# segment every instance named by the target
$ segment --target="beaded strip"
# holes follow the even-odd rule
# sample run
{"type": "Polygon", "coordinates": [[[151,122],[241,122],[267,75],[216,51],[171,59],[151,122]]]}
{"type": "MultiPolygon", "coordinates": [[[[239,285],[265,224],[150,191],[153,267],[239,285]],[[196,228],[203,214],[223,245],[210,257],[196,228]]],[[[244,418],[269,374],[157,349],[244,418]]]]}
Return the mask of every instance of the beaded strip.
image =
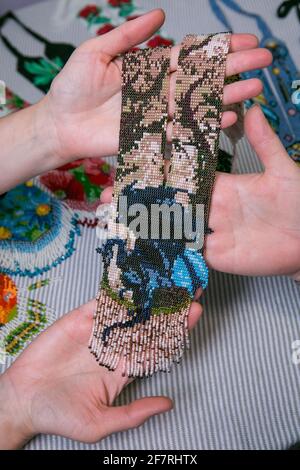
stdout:
{"type": "Polygon", "coordinates": [[[95,355],[100,364],[114,370],[122,359],[122,373],[132,377],[152,375],[157,370],[169,371],[172,363],[179,360],[189,343],[187,323],[190,303],[199,284],[205,289],[208,281],[208,271],[202,255],[205,228],[207,229],[210,196],[213,184],[217,157],[226,59],[230,37],[227,33],[207,36],[188,36],[184,39],[179,56],[176,87],[171,166],[165,183],[163,157],[166,138],[168,75],[170,50],[165,48],[146,50],[125,54],[123,61],[122,107],[120,133],[120,148],[112,207],[112,216],[108,225],[108,234],[113,237],[106,242],[101,250],[104,264],[104,270],[90,343],[91,352],[95,355]],[[153,222],[151,209],[155,205],[164,205],[173,208],[176,204],[184,214],[192,214],[192,225],[189,232],[178,238],[174,234],[178,224],[175,214],[170,217],[170,232],[168,237],[163,237],[161,223],[153,222]],[[135,204],[142,204],[151,214],[151,236],[143,237],[130,229],[130,220],[121,207],[124,195],[129,209],[135,204]],[[200,219],[200,228],[194,225],[200,219]]]}

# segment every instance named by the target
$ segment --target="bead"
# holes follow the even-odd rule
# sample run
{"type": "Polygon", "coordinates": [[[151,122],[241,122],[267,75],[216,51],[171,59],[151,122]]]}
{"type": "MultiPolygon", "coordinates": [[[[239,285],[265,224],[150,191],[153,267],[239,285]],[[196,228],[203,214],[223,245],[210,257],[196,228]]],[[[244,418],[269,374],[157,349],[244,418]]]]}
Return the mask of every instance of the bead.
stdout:
{"type": "Polygon", "coordinates": [[[188,243],[203,240],[208,231],[209,202],[214,180],[219,135],[220,129],[225,68],[230,39],[226,32],[214,35],[199,36],[187,35],[183,41],[178,60],[170,170],[164,182],[164,159],[168,110],[168,80],[170,61],[170,48],[145,49],[126,54],[122,62],[122,103],[119,154],[111,208],[111,216],[107,222],[108,228],[100,220],[100,228],[113,235],[111,239],[104,237],[105,243],[97,250],[103,257],[104,273],[97,299],[97,307],[89,346],[99,363],[113,371],[123,358],[123,374],[132,377],[150,376],[158,370],[169,371],[172,363],[180,361],[185,348],[189,348],[188,323],[189,307],[198,286],[206,287],[208,283],[208,270],[203,257],[203,246],[191,247],[188,243]],[[164,204],[171,208],[175,204],[180,207],[181,215],[190,208],[194,223],[197,205],[204,207],[201,228],[203,238],[191,227],[187,236],[175,237],[175,214],[173,225],[173,236],[163,237],[160,219],[151,225],[151,236],[139,237],[132,231],[121,210],[121,196],[126,196],[129,206],[141,202],[152,216],[151,206],[164,204]]]}

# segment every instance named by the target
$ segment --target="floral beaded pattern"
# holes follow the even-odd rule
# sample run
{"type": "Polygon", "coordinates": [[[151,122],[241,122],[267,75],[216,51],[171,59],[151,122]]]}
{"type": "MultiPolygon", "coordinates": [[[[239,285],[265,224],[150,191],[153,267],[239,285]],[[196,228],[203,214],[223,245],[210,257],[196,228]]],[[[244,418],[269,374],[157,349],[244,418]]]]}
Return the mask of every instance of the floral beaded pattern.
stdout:
{"type": "MultiPolygon", "coordinates": [[[[147,376],[158,370],[169,370],[172,362],[179,360],[188,344],[187,318],[191,301],[199,284],[205,289],[208,281],[208,270],[202,255],[203,243],[196,249],[189,246],[186,239],[162,238],[143,239],[135,236],[124,222],[121,214],[120,197],[126,195],[129,207],[138,202],[149,208],[154,204],[179,204],[182,208],[199,204],[204,207],[202,231],[207,230],[209,205],[217,159],[226,58],[230,35],[226,33],[206,36],[188,36],[184,39],[179,57],[175,98],[175,110],[171,164],[166,183],[164,179],[164,156],[168,88],[169,48],[160,48],[127,54],[123,60],[122,108],[120,132],[120,147],[116,177],[114,188],[112,217],[108,225],[108,233],[117,235],[108,240],[100,251],[103,257],[104,272],[90,344],[90,348],[100,364],[114,370],[122,358],[123,362],[123,373],[129,376],[147,376]]],[[[202,239],[199,233],[194,237],[202,239]]]]}
{"type": "Polygon", "coordinates": [[[40,177],[40,182],[46,187],[59,199],[67,203],[67,205],[73,209],[87,211],[93,213],[98,206],[100,197],[103,189],[113,184],[115,170],[113,166],[100,157],[94,158],[79,159],[47,173],[40,177]]]}
{"type": "Polygon", "coordinates": [[[55,321],[55,312],[43,302],[35,298],[36,291],[59,279],[51,278],[40,279],[24,288],[18,288],[15,282],[10,276],[0,273],[0,347],[6,356],[14,356],[20,353],[30,341],[48,325],[55,321]]]}
{"type": "Polygon", "coordinates": [[[80,234],[76,215],[55,198],[38,186],[31,180],[14,188],[0,198],[0,268],[3,273],[10,275],[19,275],[32,277],[47,271],[61,263],[74,252],[75,237],[80,234]]]}

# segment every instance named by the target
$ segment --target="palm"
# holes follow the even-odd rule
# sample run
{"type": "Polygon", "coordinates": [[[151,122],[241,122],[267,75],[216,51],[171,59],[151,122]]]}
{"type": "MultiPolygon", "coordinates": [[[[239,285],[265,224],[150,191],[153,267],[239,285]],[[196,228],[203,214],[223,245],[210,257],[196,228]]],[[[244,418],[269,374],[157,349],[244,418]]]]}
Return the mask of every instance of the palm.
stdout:
{"type": "Polygon", "coordinates": [[[238,175],[218,174],[216,180],[212,198],[211,209],[209,224],[214,232],[207,237],[206,256],[210,265],[216,269],[227,272],[249,275],[296,274],[300,267],[300,214],[297,206],[300,196],[300,170],[288,155],[278,138],[273,132],[259,109],[255,107],[247,113],[245,121],[245,130],[248,138],[265,167],[264,173],[238,175]]]}
{"type": "Polygon", "coordinates": [[[206,251],[209,263],[217,270],[238,274],[257,275],[280,274],[292,274],[299,269],[299,257],[300,235],[295,228],[300,226],[300,215],[296,208],[296,202],[300,196],[300,172],[294,176],[286,174],[278,176],[267,173],[252,175],[217,175],[210,219],[210,225],[215,232],[208,237],[206,251]]]}
{"type": "Polygon", "coordinates": [[[81,157],[91,157],[99,155],[110,155],[116,153],[118,146],[120,110],[121,106],[121,75],[119,65],[119,61],[105,62],[104,57],[94,51],[87,50],[83,47],[76,50],[63,70],[56,78],[52,84],[49,95],[52,112],[59,139],[68,154],[81,157]]]}
{"type": "MultiPolygon", "coordinates": [[[[150,397],[137,400],[131,404],[118,407],[111,406],[115,399],[130,380],[121,374],[122,364],[112,373],[97,363],[90,353],[87,346],[92,328],[93,314],[96,301],[92,301],[64,316],[44,332],[26,349],[4,375],[11,385],[10,394],[26,410],[25,427],[33,433],[52,433],[87,442],[96,441],[113,432],[137,426],[154,414],[169,410],[172,402],[167,397],[150,397]]],[[[193,302],[190,312],[189,325],[191,328],[197,321],[201,312],[200,304],[193,302]]]]}
{"type": "Polygon", "coordinates": [[[14,387],[18,394],[31,403],[30,418],[33,428],[43,432],[58,433],[72,438],[90,441],[99,438],[99,420],[104,418],[108,408],[128,380],[120,375],[119,370],[110,373],[104,368],[100,368],[89,352],[87,345],[92,326],[92,315],[93,307],[90,303],[65,316],[37,338],[8,371],[11,376],[14,387]],[[20,383],[17,376],[21,377],[20,383]]]}

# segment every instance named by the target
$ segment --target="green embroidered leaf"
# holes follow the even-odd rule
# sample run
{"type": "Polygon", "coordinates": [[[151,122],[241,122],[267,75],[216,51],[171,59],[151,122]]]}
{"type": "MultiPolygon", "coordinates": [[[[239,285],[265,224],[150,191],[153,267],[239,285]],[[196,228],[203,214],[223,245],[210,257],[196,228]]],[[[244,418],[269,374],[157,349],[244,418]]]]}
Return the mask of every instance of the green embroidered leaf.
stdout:
{"type": "Polygon", "coordinates": [[[44,71],[44,69],[39,63],[31,61],[32,62],[26,61],[24,64],[25,69],[30,73],[34,75],[37,74],[38,74],[44,71]]]}
{"type": "Polygon", "coordinates": [[[35,85],[46,85],[50,83],[52,81],[53,77],[51,76],[37,76],[39,77],[35,77],[34,80],[33,79],[35,85]]]}
{"type": "Polygon", "coordinates": [[[24,234],[26,238],[34,242],[35,241],[40,238],[43,234],[43,231],[42,231],[37,228],[32,228],[32,229],[25,232],[24,234]]]}
{"type": "Polygon", "coordinates": [[[29,62],[29,61],[25,62],[24,65],[25,69],[30,73],[35,76],[33,80],[35,85],[46,85],[50,84],[53,79],[61,69],[63,66],[62,60],[57,56],[51,63],[43,58],[38,61],[33,62],[33,61],[29,62]]]}
{"type": "Polygon", "coordinates": [[[58,68],[61,69],[63,68],[64,64],[61,58],[60,57],[56,57],[53,59],[53,63],[56,65],[57,65],[58,68]]]}
{"type": "Polygon", "coordinates": [[[82,185],[84,189],[84,191],[88,201],[93,201],[99,199],[100,195],[102,191],[102,188],[90,182],[90,181],[84,170],[83,166],[81,165],[82,166],[78,167],[71,171],[74,175],[77,181],[79,181],[82,185]]]}
{"type": "Polygon", "coordinates": [[[125,17],[131,14],[135,9],[134,5],[130,4],[122,4],[121,8],[120,9],[119,15],[123,17],[125,17]]]}
{"type": "Polygon", "coordinates": [[[96,24],[109,23],[111,22],[111,19],[107,17],[103,17],[99,16],[97,17],[92,17],[91,20],[89,20],[90,25],[96,24]]]}
{"type": "Polygon", "coordinates": [[[61,62],[61,58],[57,57],[52,61],[48,61],[44,59],[42,59],[40,60],[40,64],[43,66],[44,70],[50,73],[53,73],[54,70],[58,70],[57,71],[61,69],[63,65],[61,62]],[[60,60],[61,65],[59,65],[56,63],[58,59],[59,62],[60,60]]]}

